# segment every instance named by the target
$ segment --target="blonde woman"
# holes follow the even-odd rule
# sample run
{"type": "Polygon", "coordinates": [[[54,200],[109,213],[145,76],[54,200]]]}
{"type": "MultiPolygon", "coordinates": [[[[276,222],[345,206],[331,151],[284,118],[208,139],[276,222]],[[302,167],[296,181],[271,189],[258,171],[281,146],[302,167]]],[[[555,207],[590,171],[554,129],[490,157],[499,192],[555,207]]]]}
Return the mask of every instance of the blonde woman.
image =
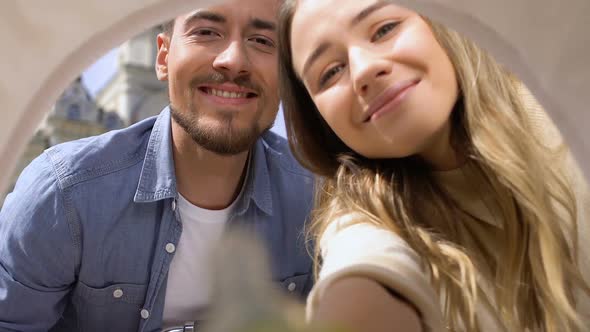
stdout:
{"type": "Polygon", "coordinates": [[[320,176],[312,234],[317,243],[318,281],[308,300],[308,313],[312,320],[337,322],[362,331],[590,331],[588,297],[588,265],[582,261],[587,253],[589,201],[585,183],[561,143],[558,133],[523,85],[473,43],[411,11],[384,1],[286,0],[280,15],[282,94],[290,143],[300,162],[320,176]]]}

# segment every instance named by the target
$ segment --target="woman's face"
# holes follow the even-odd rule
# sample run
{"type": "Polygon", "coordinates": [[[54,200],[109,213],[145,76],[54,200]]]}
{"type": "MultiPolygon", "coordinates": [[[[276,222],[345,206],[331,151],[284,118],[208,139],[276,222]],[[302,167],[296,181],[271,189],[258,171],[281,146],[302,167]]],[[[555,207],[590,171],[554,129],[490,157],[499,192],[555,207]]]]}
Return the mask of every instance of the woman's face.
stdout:
{"type": "Polygon", "coordinates": [[[324,119],[344,143],[361,155],[371,158],[398,158],[417,154],[426,157],[438,154],[449,146],[449,117],[458,97],[458,86],[454,69],[447,55],[435,38],[429,25],[415,12],[382,1],[300,0],[292,22],[291,45],[295,72],[301,77],[313,100],[324,119]]]}

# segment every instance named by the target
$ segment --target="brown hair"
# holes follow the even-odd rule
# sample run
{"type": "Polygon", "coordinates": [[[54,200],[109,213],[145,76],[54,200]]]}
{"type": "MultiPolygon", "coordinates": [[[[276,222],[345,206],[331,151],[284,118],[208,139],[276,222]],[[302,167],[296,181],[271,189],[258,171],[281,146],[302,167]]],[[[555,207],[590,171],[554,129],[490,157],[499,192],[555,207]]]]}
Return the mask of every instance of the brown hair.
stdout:
{"type": "Polygon", "coordinates": [[[175,19],[172,19],[166,22],[161,25],[161,28],[164,33],[169,36],[172,36],[174,28],[175,23],[175,19]]]}

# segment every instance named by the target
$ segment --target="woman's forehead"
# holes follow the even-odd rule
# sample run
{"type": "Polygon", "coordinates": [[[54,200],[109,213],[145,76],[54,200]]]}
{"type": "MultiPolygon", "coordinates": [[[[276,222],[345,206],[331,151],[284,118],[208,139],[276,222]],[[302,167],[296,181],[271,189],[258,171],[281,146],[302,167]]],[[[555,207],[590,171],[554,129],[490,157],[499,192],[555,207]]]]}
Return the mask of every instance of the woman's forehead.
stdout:
{"type": "Polygon", "coordinates": [[[301,74],[304,66],[302,62],[320,49],[325,48],[341,40],[346,40],[348,36],[354,35],[353,31],[358,26],[362,26],[361,22],[374,13],[386,7],[390,10],[394,10],[399,16],[412,12],[408,10],[392,4],[388,1],[367,0],[353,1],[323,0],[325,1],[301,0],[296,10],[293,19],[291,29],[291,45],[295,70],[301,74]]]}
{"type": "Polygon", "coordinates": [[[354,14],[363,8],[366,4],[375,3],[375,1],[349,1],[327,0],[323,1],[307,0],[300,1],[294,14],[291,29],[291,46],[294,51],[295,63],[297,68],[298,55],[306,54],[310,52],[325,40],[329,40],[341,34],[349,31],[347,23],[354,14]]]}
{"type": "Polygon", "coordinates": [[[302,63],[319,43],[320,44],[322,39],[329,37],[331,33],[330,31],[338,28],[342,24],[336,20],[337,16],[334,11],[329,10],[335,2],[331,0],[322,1],[306,0],[300,1],[294,14],[291,26],[291,47],[293,55],[293,63],[296,71],[301,73],[302,67],[302,63]]]}
{"type": "Polygon", "coordinates": [[[301,0],[295,11],[291,28],[291,35],[292,43],[297,44],[309,44],[316,38],[330,38],[329,34],[336,34],[340,36],[349,32],[360,22],[374,13],[386,7],[395,12],[397,16],[409,15],[413,12],[405,8],[397,6],[388,1],[367,0],[355,1],[323,0],[324,1],[306,0],[301,0]]]}
{"type": "MultiPolygon", "coordinates": [[[[298,3],[295,16],[298,20],[301,19],[309,23],[320,23],[324,21],[328,18],[333,18],[344,19],[352,16],[366,7],[381,1],[371,0],[348,1],[330,0],[324,0],[320,1],[314,0],[300,0],[298,3]]],[[[342,25],[343,21],[333,21],[329,23],[336,25],[342,25]]]]}

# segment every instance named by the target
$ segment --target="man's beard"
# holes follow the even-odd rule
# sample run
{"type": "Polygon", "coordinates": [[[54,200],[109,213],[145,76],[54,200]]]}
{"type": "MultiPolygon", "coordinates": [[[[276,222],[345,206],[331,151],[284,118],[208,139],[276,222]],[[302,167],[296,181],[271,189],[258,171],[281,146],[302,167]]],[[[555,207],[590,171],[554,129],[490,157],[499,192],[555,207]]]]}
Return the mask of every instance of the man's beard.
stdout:
{"type": "Polygon", "coordinates": [[[221,155],[234,155],[248,150],[262,134],[272,126],[272,122],[261,128],[260,124],[258,123],[259,117],[264,111],[266,95],[259,86],[252,81],[249,76],[242,76],[231,79],[225,76],[223,73],[216,71],[212,73],[198,76],[193,78],[190,83],[183,96],[186,102],[184,109],[178,108],[171,103],[170,107],[172,117],[191,137],[198,145],[208,150],[221,155]],[[215,125],[211,125],[203,122],[196,105],[193,102],[199,86],[205,84],[221,84],[230,82],[255,92],[261,102],[257,110],[252,125],[246,128],[234,128],[233,124],[236,114],[230,111],[219,110],[216,115],[218,118],[215,125]]]}
{"type": "Polygon", "coordinates": [[[234,155],[249,150],[260,136],[272,126],[272,124],[262,129],[259,124],[255,122],[248,128],[233,128],[234,116],[229,113],[219,113],[217,124],[213,125],[208,125],[201,122],[198,112],[192,104],[183,111],[178,110],[172,105],[170,106],[172,118],[186,131],[196,144],[197,144],[205,149],[220,155],[234,155]]]}

